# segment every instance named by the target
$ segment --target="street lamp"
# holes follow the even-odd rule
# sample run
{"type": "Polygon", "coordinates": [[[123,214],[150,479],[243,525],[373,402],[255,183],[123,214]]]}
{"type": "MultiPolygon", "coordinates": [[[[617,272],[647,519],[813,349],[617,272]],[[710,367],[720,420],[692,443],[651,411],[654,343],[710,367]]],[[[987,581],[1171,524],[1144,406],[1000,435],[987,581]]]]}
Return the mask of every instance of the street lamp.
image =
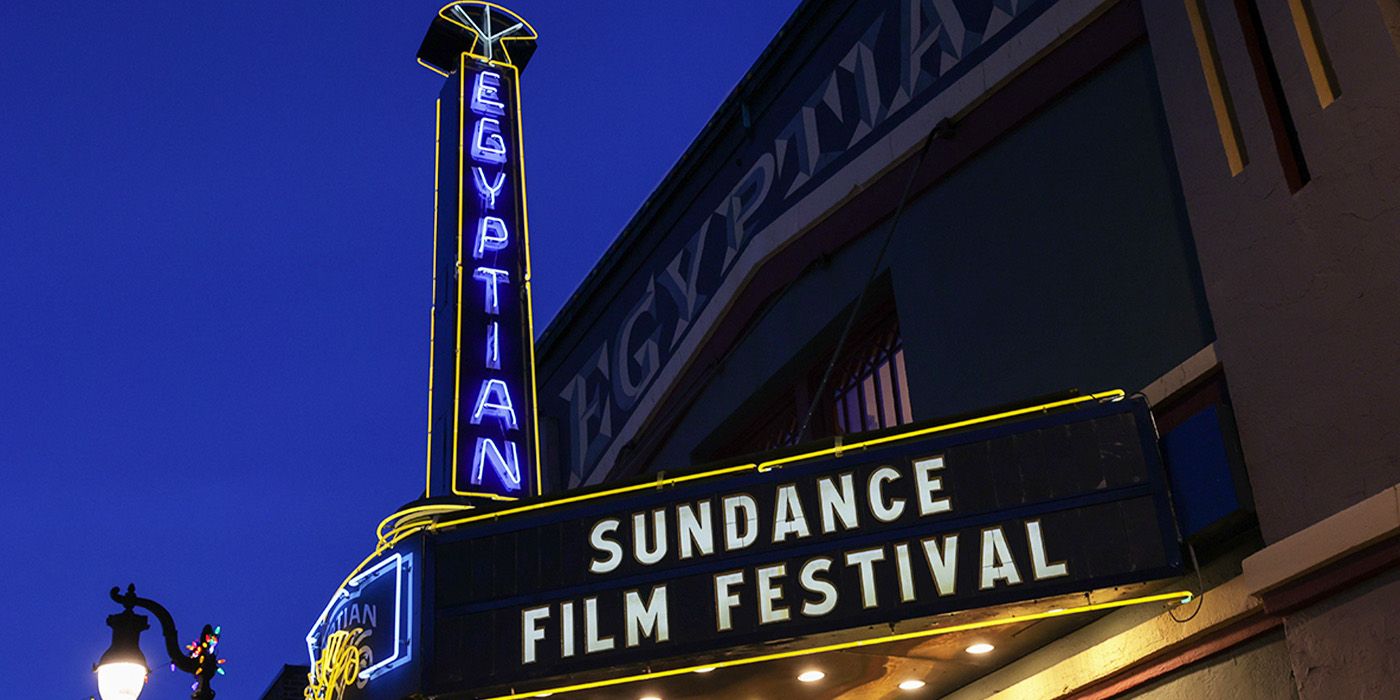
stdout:
{"type": "Polygon", "coordinates": [[[110,597],[124,608],[122,612],[108,616],[107,623],[112,629],[112,644],[94,667],[102,700],[137,700],[143,689],[149,671],[144,654],[140,651],[139,640],[141,632],[149,628],[147,617],[134,612],[133,608],[140,607],[154,614],[161,626],[167,652],[173,668],[192,674],[195,678],[191,700],[213,700],[215,692],[209,687],[213,677],[222,672],[219,667],[222,662],[215,653],[218,641],[218,630],[208,625],[204,626],[199,640],[186,646],[182,652],[173,618],[166,609],[154,601],[136,596],[133,583],[123,595],[117,586],[111,589],[110,597]]]}

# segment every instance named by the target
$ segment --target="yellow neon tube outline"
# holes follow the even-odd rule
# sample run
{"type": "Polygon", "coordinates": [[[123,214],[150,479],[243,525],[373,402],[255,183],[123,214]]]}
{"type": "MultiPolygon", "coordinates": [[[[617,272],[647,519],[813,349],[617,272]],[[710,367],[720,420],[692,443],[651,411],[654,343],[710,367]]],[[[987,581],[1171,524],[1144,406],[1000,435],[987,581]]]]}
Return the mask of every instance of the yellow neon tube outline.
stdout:
{"type": "Polygon", "coordinates": [[[437,68],[424,62],[421,58],[417,58],[416,60],[419,65],[432,71],[446,78],[450,78],[451,77],[449,73],[444,72],[437,68]]]}
{"type": "Polygon", "coordinates": [[[515,67],[509,53],[509,49],[505,42],[510,41],[538,40],[538,33],[530,23],[513,11],[498,4],[481,0],[472,0],[461,2],[452,2],[442,7],[438,12],[439,17],[470,32],[473,37],[472,46],[465,53],[479,61],[515,67]],[[447,14],[447,10],[456,5],[473,5],[490,7],[501,11],[523,24],[529,30],[530,35],[504,37],[500,39],[502,49],[506,56],[506,60],[502,62],[489,59],[483,55],[474,53],[477,44],[481,39],[480,35],[475,29],[458,21],[447,14]]]}
{"type": "Polygon", "coordinates": [[[441,144],[441,98],[435,99],[435,131],[434,186],[432,276],[433,282],[430,318],[430,353],[428,395],[428,441],[426,463],[425,497],[431,497],[433,404],[435,339],[436,294],[438,242],[439,195],[440,152],[441,144]]]}
{"type": "MultiPolygon", "coordinates": [[[[525,305],[523,312],[527,325],[528,364],[530,379],[530,427],[532,435],[535,481],[532,495],[542,495],[542,467],[540,463],[539,430],[532,301],[531,262],[528,227],[529,223],[523,140],[523,112],[520,93],[519,68],[509,63],[487,60],[477,58],[491,66],[509,69],[512,73],[511,79],[515,95],[514,114],[517,143],[516,156],[519,164],[522,243],[525,255],[525,268],[523,286],[525,305]]],[[[457,486],[457,428],[454,424],[452,493],[459,496],[483,497],[500,501],[515,501],[519,498],[482,492],[460,491],[457,486]]],[[[459,180],[458,184],[459,218],[458,226],[459,264],[461,259],[462,219],[462,202],[464,198],[464,172],[459,159],[459,180]]],[[[464,52],[460,58],[460,109],[465,115],[465,74],[466,60],[471,54],[464,52]]],[[[460,336],[461,270],[458,274],[458,352],[460,355],[460,336]]],[[[465,138],[464,115],[459,128],[459,158],[461,151],[461,141],[465,138]]],[[[460,386],[460,363],[459,359],[458,381],[460,386]]],[[[460,403],[460,387],[456,401],[460,403]]],[[[456,408],[460,417],[460,405],[456,408]]]]}
{"type": "Polygon", "coordinates": [[[458,178],[456,194],[457,204],[457,251],[455,266],[457,292],[455,329],[456,339],[454,358],[454,416],[452,454],[452,472],[453,476],[452,489],[456,491],[455,480],[458,467],[458,449],[460,425],[461,334],[461,311],[463,295],[463,246],[462,242],[463,230],[463,184],[464,162],[465,108],[465,63],[466,59],[465,54],[460,57],[459,80],[458,178]]]}
{"type": "Polygon", "coordinates": [[[762,462],[731,466],[704,472],[627,485],[601,491],[527,504],[516,507],[428,525],[428,530],[435,531],[488,519],[496,519],[521,513],[625,493],[654,489],[701,479],[753,470],[763,472],[799,461],[842,453],[952,430],[1089,402],[1120,400],[1127,395],[1123,390],[1111,390],[1092,394],[924,428],[762,462]]]}
{"type": "Polygon", "coordinates": [[[491,697],[487,700],[514,700],[536,697],[542,694],[558,694],[605,687],[686,674],[702,668],[726,668],[851,649],[879,644],[925,638],[978,629],[983,629],[1101,610],[1118,608],[1141,604],[1178,600],[1183,604],[1190,602],[1194,595],[1190,590],[1165,593],[1049,611],[1017,615],[910,632],[825,645],[808,649],[786,651],[740,659],[710,662],[679,668],[557,687],[532,690],[527,692],[491,697]]]}
{"type": "Polygon", "coordinates": [[[521,101],[519,69],[510,64],[515,95],[515,108],[517,140],[517,157],[519,161],[520,193],[525,267],[524,282],[525,304],[524,312],[527,325],[526,343],[529,350],[531,425],[534,448],[533,460],[535,467],[535,495],[543,495],[542,468],[540,461],[539,429],[535,349],[533,320],[532,265],[529,237],[528,191],[526,183],[523,138],[523,105],[521,101]]]}
{"type": "Polygon", "coordinates": [[[401,521],[408,516],[416,514],[428,514],[432,511],[449,512],[459,510],[470,510],[474,508],[470,505],[448,504],[435,504],[431,505],[414,506],[397,511],[383,519],[376,528],[376,533],[378,542],[374,550],[355,567],[336,589],[336,596],[367,566],[382,554],[391,549],[404,539],[424,529],[428,523],[424,521],[402,522],[386,534],[383,529],[392,521],[401,521]]]}

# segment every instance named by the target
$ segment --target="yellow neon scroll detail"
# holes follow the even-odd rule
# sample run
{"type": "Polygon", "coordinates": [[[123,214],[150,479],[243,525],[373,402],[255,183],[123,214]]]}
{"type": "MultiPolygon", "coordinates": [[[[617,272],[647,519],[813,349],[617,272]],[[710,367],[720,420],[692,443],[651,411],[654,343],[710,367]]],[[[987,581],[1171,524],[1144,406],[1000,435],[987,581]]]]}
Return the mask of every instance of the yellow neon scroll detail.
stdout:
{"type": "Polygon", "coordinates": [[[304,692],[304,700],[340,700],[351,685],[363,686],[363,682],[358,677],[369,651],[361,645],[367,635],[362,627],[334,632],[328,636],[320,657],[308,675],[308,685],[304,692]]]}

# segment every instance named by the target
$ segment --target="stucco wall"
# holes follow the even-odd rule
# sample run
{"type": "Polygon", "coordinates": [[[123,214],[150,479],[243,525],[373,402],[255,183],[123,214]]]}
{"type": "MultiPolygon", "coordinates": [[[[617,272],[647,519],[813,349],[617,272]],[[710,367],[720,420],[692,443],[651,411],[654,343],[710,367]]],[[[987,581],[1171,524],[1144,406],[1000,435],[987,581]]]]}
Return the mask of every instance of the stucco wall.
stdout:
{"type": "Polygon", "coordinates": [[[1400,694],[1396,684],[1400,681],[1400,569],[1284,618],[1292,669],[1303,700],[1322,700],[1336,698],[1388,698],[1400,694]]]}
{"type": "Polygon", "coordinates": [[[1226,370],[1265,540],[1273,542],[1400,480],[1400,371],[1400,190],[1400,60],[1376,3],[1347,0],[1312,0],[1323,42],[1335,69],[1341,96],[1324,110],[1309,75],[1287,2],[1258,2],[1262,21],[1312,181],[1290,194],[1233,0],[1204,0],[1249,159],[1241,174],[1231,176],[1183,0],[1146,0],[1144,10],[1208,297],[1218,336],[1217,351],[1226,370]]]}
{"type": "MultiPolygon", "coordinates": [[[[1208,698],[1227,698],[1231,700],[1286,700],[1299,697],[1290,671],[1287,649],[1281,634],[1274,634],[1204,661],[1123,696],[1124,700],[1202,700],[1208,698]]],[[[1338,697],[1363,697],[1359,696],[1333,696],[1338,697]]]]}

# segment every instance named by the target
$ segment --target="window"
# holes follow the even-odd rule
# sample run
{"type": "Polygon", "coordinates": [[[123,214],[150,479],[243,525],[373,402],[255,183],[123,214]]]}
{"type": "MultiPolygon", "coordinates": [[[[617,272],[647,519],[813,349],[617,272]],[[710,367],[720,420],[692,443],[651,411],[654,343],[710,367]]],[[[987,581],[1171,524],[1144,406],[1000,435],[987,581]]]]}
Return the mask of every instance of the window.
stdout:
{"type": "Polygon", "coordinates": [[[782,392],[770,390],[772,397],[754,420],[747,421],[741,438],[726,441],[723,450],[702,452],[710,458],[730,457],[795,445],[802,441],[877,430],[907,424],[913,420],[901,335],[894,314],[882,314],[880,319],[857,325],[846,345],[847,349],[834,367],[804,436],[799,432],[831,355],[822,353],[805,360],[806,367],[797,372],[797,380],[784,383],[782,392]]]}
{"type": "Polygon", "coordinates": [[[912,417],[902,343],[898,327],[892,325],[882,332],[868,339],[856,354],[833,372],[829,396],[836,434],[850,434],[893,427],[911,422],[912,417]]]}

